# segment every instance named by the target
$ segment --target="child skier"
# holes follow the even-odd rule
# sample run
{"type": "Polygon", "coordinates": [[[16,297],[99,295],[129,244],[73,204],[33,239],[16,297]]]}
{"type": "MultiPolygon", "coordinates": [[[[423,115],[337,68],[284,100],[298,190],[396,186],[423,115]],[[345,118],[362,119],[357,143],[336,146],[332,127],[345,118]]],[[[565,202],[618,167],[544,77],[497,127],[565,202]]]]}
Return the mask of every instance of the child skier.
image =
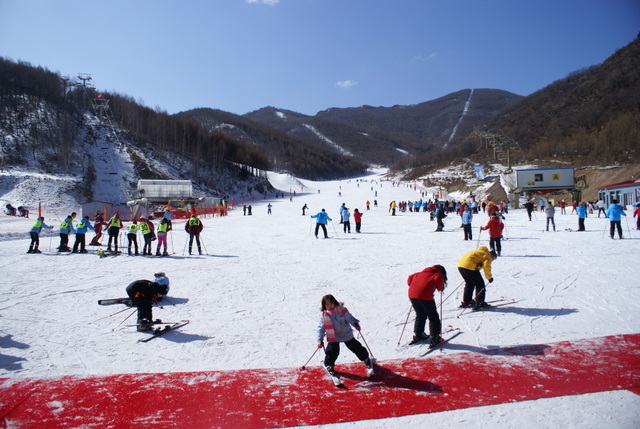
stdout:
{"type": "Polygon", "coordinates": [[[407,282],[409,287],[408,296],[416,313],[414,325],[414,336],[410,344],[414,344],[423,341],[430,340],[430,347],[436,347],[441,341],[441,322],[439,317],[434,299],[434,294],[435,290],[442,292],[446,286],[447,278],[447,274],[445,268],[440,265],[435,265],[413,274],[408,277],[407,282]],[[427,318],[429,321],[430,334],[428,337],[424,332],[425,325],[427,318]]]}
{"type": "Polygon", "coordinates": [[[372,374],[373,368],[373,364],[370,358],[367,350],[358,340],[354,338],[351,324],[358,332],[361,329],[358,321],[342,304],[338,302],[334,296],[329,294],[322,297],[321,304],[321,315],[317,330],[317,340],[318,348],[322,348],[325,335],[327,339],[327,345],[325,349],[325,355],[324,364],[329,375],[334,375],[334,366],[340,351],[340,342],[344,342],[348,349],[352,351],[366,366],[369,374],[372,374]]]}
{"type": "Polygon", "coordinates": [[[489,220],[486,226],[480,228],[482,232],[484,230],[489,230],[490,242],[490,248],[492,251],[496,251],[498,256],[500,256],[502,251],[501,244],[502,232],[504,228],[504,224],[502,222],[498,213],[494,213],[489,220]]]}
{"type": "Polygon", "coordinates": [[[53,229],[53,226],[49,226],[44,223],[44,217],[38,217],[31,230],[30,231],[31,242],[27,253],[40,253],[42,252],[38,249],[39,245],[39,234],[43,227],[50,230],[53,229]]]}
{"type": "Polygon", "coordinates": [[[167,235],[171,228],[171,224],[169,220],[165,217],[163,217],[160,222],[158,227],[157,240],[158,241],[157,246],[156,256],[169,256],[167,245],[167,235]],[[164,245],[164,251],[165,252],[161,253],[161,249],[164,245]]]}

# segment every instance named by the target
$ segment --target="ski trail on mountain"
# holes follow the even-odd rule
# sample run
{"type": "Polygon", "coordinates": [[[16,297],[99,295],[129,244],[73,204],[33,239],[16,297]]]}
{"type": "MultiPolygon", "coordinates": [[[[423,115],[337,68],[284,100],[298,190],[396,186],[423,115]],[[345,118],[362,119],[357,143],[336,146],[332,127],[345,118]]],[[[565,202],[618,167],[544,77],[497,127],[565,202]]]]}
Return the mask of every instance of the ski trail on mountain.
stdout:
{"type": "Polygon", "coordinates": [[[458,120],[453,128],[451,133],[448,139],[446,144],[443,147],[443,149],[447,147],[449,142],[453,139],[456,133],[458,127],[464,117],[468,111],[468,110],[473,93],[474,89],[471,89],[468,96],[464,106],[461,114],[458,120]]]}

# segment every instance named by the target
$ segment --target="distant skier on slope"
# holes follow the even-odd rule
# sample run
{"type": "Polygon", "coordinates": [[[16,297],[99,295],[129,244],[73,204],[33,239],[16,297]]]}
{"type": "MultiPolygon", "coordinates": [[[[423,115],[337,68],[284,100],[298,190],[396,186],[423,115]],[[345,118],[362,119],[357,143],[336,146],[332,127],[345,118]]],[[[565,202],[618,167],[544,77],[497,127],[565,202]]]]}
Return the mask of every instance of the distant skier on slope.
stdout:
{"type": "Polygon", "coordinates": [[[147,331],[152,330],[153,319],[152,312],[152,306],[154,301],[159,300],[169,292],[169,279],[162,273],[155,273],[155,281],[143,280],[138,280],[133,282],[126,287],[126,291],[131,300],[133,306],[137,307],[138,316],[137,319],[137,331],[147,331]]]}
{"type": "Polygon", "coordinates": [[[317,330],[317,342],[318,348],[324,347],[323,340],[326,334],[327,343],[325,354],[324,364],[329,374],[334,375],[334,366],[340,351],[340,342],[344,342],[346,347],[350,350],[364,363],[368,370],[373,370],[373,364],[370,358],[367,349],[353,336],[352,325],[357,331],[361,330],[358,319],[355,318],[342,303],[338,302],[333,295],[328,294],[322,297],[321,304],[321,315],[317,330]]]}
{"type": "Polygon", "coordinates": [[[436,289],[441,292],[445,289],[447,281],[447,274],[445,268],[439,264],[431,267],[426,268],[420,272],[412,274],[407,278],[408,290],[408,296],[416,313],[414,325],[414,334],[413,339],[409,344],[414,344],[426,340],[430,340],[430,347],[434,347],[441,342],[441,322],[439,317],[434,299],[434,293],[436,289]],[[427,318],[429,322],[430,335],[426,335],[424,331],[427,318]]]}

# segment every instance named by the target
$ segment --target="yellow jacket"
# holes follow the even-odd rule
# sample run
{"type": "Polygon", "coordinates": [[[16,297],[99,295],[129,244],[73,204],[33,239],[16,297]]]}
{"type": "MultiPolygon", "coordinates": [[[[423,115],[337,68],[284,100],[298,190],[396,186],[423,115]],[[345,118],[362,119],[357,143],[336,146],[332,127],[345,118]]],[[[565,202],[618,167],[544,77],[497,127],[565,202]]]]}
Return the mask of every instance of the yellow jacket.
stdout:
{"type": "Polygon", "coordinates": [[[474,271],[484,270],[485,277],[488,281],[492,278],[491,271],[491,264],[492,258],[488,248],[484,246],[482,246],[477,249],[466,254],[459,260],[458,265],[459,268],[463,268],[474,271]]]}

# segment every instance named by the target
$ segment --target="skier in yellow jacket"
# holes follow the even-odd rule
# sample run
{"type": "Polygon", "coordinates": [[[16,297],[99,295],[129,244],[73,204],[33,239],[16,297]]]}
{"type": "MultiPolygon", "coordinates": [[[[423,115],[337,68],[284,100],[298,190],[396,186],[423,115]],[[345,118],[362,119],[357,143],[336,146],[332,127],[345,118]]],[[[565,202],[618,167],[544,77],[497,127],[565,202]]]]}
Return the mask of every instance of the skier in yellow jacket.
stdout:
{"type": "Polygon", "coordinates": [[[465,286],[463,294],[463,300],[459,308],[473,307],[475,310],[491,306],[485,302],[485,284],[479,271],[483,269],[485,277],[490,284],[494,281],[491,272],[491,262],[497,258],[497,253],[494,251],[490,251],[486,246],[482,246],[477,249],[466,254],[458,261],[458,269],[465,282],[465,286]],[[475,299],[473,295],[475,289],[475,299]]]}

